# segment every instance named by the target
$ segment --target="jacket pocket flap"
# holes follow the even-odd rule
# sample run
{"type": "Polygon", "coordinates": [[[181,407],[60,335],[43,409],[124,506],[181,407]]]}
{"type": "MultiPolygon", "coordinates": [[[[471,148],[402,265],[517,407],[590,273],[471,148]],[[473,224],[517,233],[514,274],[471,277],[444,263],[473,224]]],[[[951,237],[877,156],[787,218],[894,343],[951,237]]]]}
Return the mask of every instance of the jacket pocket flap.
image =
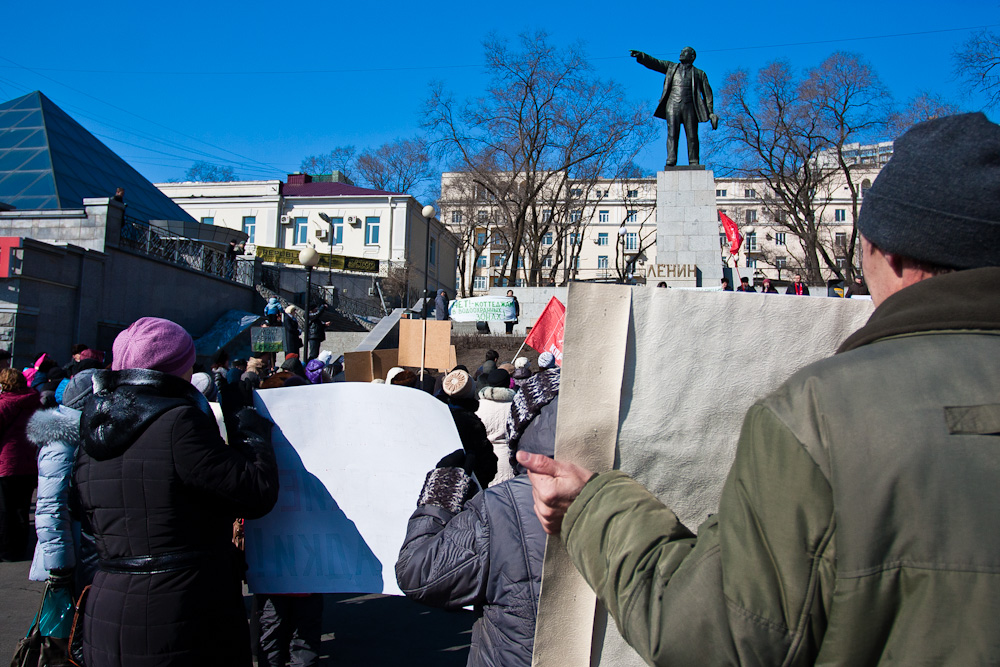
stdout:
{"type": "Polygon", "coordinates": [[[987,404],[972,406],[955,406],[945,407],[945,419],[951,435],[1000,435],[1000,404],[987,404]]]}

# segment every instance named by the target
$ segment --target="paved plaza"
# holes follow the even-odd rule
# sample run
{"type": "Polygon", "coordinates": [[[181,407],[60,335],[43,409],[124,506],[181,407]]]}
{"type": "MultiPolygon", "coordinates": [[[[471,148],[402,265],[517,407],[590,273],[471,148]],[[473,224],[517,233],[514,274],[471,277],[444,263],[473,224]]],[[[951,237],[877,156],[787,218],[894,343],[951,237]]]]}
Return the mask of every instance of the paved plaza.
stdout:
{"type": "MultiPolygon", "coordinates": [[[[423,606],[400,596],[332,594],[324,598],[324,631],[320,664],[326,666],[393,665],[459,667],[466,664],[471,627],[476,617],[471,611],[448,612],[423,606]]],[[[29,561],[11,563],[0,563],[0,589],[2,593],[0,608],[0,664],[5,664],[13,654],[16,643],[25,633],[39,602],[43,584],[28,581],[29,561]]]]}

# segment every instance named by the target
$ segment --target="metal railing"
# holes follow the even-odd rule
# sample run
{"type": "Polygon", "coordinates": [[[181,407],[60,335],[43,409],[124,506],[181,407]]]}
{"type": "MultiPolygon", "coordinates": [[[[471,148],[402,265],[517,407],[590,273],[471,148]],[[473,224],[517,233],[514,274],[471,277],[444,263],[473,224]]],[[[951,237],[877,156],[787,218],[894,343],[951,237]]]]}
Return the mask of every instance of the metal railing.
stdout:
{"type": "MultiPolygon", "coordinates": [[[[369,330],[374,327],[374,322],[385,315],[379,306],[361,300],[345,297],[337,291],[312,283],[308,301],[313,306],[323,303],[331,310],[369,330]]],[[[281,285],[281,269],[264,265],[261,269],[260,282],[262,287],[281,298],[281,294],[292,295],[302,294],[306,291],[307,281],[304,271],[291,272],[291,284],[281,285]]],[[[299,302],[295,304],[301,307],[303,303],[299,302]]]]}
{"type": "Polygon", "coordinates": [[[225,252],[208,247],[201,241],[180,236],[167,230],[125,215],[122,224],[119,242],[119,247],[137,252],[181,266],[236,282],[248,286],[254,286],[253,261],[228,260],[225,252]]]}

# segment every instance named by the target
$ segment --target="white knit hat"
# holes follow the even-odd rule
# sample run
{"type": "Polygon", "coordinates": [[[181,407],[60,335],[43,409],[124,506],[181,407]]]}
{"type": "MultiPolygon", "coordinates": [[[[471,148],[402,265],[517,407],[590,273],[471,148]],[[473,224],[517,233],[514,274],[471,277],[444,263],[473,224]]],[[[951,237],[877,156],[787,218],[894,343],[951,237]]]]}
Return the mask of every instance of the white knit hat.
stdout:
{"type": "Polygon", "coordinates": [[[515,369],[519,369],[523,367],[530,367],[531,363],[527,357],[522,356],[515,358],[514,363],[515,369]]]}

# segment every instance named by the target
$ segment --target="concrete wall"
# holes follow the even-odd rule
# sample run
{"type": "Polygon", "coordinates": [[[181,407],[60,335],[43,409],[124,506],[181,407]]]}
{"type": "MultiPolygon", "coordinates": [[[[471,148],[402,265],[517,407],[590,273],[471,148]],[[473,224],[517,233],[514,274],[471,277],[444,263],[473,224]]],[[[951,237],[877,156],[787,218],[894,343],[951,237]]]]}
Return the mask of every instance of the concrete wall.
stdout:
{"type": "Polygon", "coordinates": [[[113,228],[115,240],[120,232],[121,219],[124,209],[122,204],[109,198],[84,199],[84,208],[71,210],[10,210],[0,212],[0,236],[30,238],[48,243],[69,244],[94,250],[104,250],[109,223],[113,228]]]}
{"type": "Polygon", "coordinates": [[[116,334],[140,317],[155,316],[170,319],[182,325],[196,338],[211,326],[222,313],[231,308],[257,312],[263,307],[260,298],[252,288],[158,260],[112,248],[105,253],[72,246],[56,246],[25,238],[15,251],[9,278],[0,279],[0,345],[12,350],[15,366],[30,364],[40,351],[48,352],[63,364],[68,362],[70,345],[80,341],[109,353],[116,334]]]}
{"type": "MultiPolygon", "coordinates": [[[[534,288],[511,288],[518,300],[520,307],[520,314],[518,323],[514,327],[513,335],[527,336],[527,328],[532,327],[548,303],[550,298],[554,296],[565,305],[568,299],[568,287],[538,287],[534,288]]],[[[499,322],[490,323],[491,333],[501,333],[505,331],[503,323],[499,322]]],[[[488,296],[506,296],[507,288],[492,288],[488,296]]]]}

